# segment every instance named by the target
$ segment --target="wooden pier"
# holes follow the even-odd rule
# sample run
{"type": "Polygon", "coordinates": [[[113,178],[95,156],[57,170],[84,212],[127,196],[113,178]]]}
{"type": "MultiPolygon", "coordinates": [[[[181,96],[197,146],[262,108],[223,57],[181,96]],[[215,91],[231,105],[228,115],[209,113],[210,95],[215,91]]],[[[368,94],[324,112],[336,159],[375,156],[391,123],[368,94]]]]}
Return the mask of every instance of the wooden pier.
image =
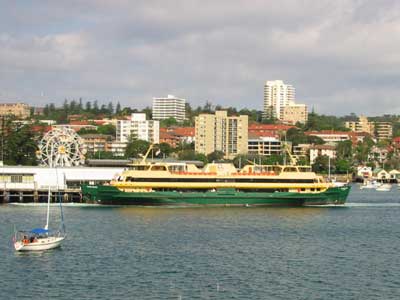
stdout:
{"type": "MultiPolygon", "coordinates": [[[[43,203],[47,202],[48,198],[48,190],[16,189],[5,189],[0,187],[0,203],[4,204],[17,202],[22,203],[43,203]]],[[[63,203],[73,202],[78,203],[82,203],[81,190],[79,189],[67,189],[65,190],[53,190],[50,192],[51,196],[51,202],[60,202],[60,198],[63,203]]]]}

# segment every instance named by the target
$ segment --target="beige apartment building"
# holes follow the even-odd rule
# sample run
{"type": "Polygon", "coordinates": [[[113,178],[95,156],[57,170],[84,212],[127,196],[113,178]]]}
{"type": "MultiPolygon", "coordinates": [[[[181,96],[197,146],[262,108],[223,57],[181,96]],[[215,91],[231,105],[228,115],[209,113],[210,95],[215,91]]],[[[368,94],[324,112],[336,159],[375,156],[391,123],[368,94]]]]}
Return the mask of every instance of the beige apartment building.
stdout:
{"type": "Polygon", "coordinates": [[[215,114],[201,114],[195,118],[195,151],[207,155],[215,151],[222,151],[225,155],[224,157],[228,159],[232,159],[239,154],[246,154],[248,146],[248,115],[233,116],[229,117],[226,111],[216,111],[215,114]]]}
{"type": "Polygon", "coordinates": [[[30,117],[30,109],[29,105],[22,103],[0,103],[0,116],[13,116],[20,119],[25,119],[30,117]]]}
{"type": "Polygon", "coordinates": [[[282,109],[282,120],[286,123],[294,125],[298,122],[301,123],[306,123],[308,119],[308,110],[306,105],[304,104],[291,104],[293,105],[284,106],[282,109]]]}
{"type": "Polygon", "coordinates": [[[345,122],[345,126],[352,131],[357,132],[365,132],[378,139],[378,140],[391,139],[393,134],[393,128],[392,123],[388,122],[372,122],[368,121],[368,118],[364,116],[360,116],[358,121],[353,121],[345,122]]]}

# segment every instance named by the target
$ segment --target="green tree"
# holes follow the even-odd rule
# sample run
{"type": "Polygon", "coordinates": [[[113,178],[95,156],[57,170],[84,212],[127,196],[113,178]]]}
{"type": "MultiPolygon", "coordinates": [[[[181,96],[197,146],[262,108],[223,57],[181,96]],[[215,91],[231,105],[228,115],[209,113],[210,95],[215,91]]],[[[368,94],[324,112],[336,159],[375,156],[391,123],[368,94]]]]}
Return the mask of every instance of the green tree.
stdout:
{"type": "MultiPolygon", "coordinates": [[[[315,160],[312,166],[312,170],[317,173],[324,173],[324,174],[328,173],[329,167],[329,157],[326,155],[322,155],[324,156],[318,156],[315,160]]],[[[331,161],[331,170],[333,166],[332,162],[334,161],[331,161]]]]}
{"type": "Polygon", "coordinates": [[[162,154],[163,156],[167,157],[173,152],[173,148],[167,143],[160,143],[158,146],[158,148],[162,154]]]}
{"type": "Polygon", "coordinates": [[[115,137],[116,133],[116,127],[114,125],[110,124],[104,124],[106,125],[102,125],[98,126],[97,131],[100,134],[104,134],[111,135],[115,137]]]}
{"type": "Polygon", "coordinates": [[[324,141],[320,138],[316,136],[308,135],[307,135],[301,130],[297,128],[290,128],[286,133],[286,140],[292,142],[293,146],[301,144],[324,144],[324,141]]]}
{"type": "Polygon", "coordinates": [[[169,127],[176,126],[179,124],[175,118],[170,117],[170,118],[162,120],[161,119],[160,126],[161,128],[165,128],[169,127]]]}
{"type": "Polygon", "coordinates": [[[114,107],[112,102],[110,101],[107,106],[107,112],[109,116],[113,115],[114,113],[114,107]]]}
{"type": "Polygon", "coordinates": [[[224,158],[224,152],[220,151],[215,151],[207,155],[207,160],[211,162],[221,160],[224,158]]]}
{"type": "Polygon", "coordinates": [[[351,169],[352,166],[350,161],[345,159],[337,159],[335,163],[335,172],[338,174],[345,174],[352,170],[351,169]]]}
{"type": "Polygon", "coordinates": [[[132,139],[128,142],[127,147],[125,152],[125,156],[128,158],[138,158],[142,157],[139,155],[144,155],[147,151],[150,145],[150,143],[146,141],[142,140],[132,139]]]}
{"type": "Polygon", "coordinates": [[[203,154],[199,154],[197,153],[193,150],[183,150],[178,153],[178,158],[181,160],[196,160],[201,161],[205,164],[208,162],[207,157],[203,154]]]}
{"type": "Polygon", "coordinates": [[[345,140],[347,141],[342,141],[337,143],[336,150],[336,156],[341,159],[347,160],[351,162],[353,161],[353,151],[352,142],[349,140],[345,140]]]}
{"type": "Polygon", "coordinates": [[[3,137],[3,144],[4,148],[0,150],[2,150],[4,158],[4,163],[8,165],[37,165],[37,161],[36,156],[37,146],[35,141],[35,137],[33,133],[28,125],[23,125],[23,126],[10,122],[5,123],[5,127],[2,131],[3,137]]]}
{"type": "Polygon", "coordinates": [[[116,111],[115,112],[118,116],[121,112],[121,106],[119,102],[118,102],[116,106],[116,111]]]}

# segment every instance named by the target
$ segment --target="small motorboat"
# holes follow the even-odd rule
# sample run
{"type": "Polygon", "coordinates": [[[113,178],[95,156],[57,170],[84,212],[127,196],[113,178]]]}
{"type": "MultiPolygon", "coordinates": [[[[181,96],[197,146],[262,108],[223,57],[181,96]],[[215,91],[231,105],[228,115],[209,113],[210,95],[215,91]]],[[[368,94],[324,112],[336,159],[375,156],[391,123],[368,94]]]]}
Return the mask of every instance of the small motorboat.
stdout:
{"type": "Polygon", "coordinates": [[[386,191],[384,192],[390,191],[392,186],[390,185],[392,184],[383,184],[376,188],[376,191],[386,191]]]}
{"type": "Polygon", "coordinates": [[[364,184],[360,186],[360,189],[375,189],[379,187],[380,185],[381,187],[381,183],[378,182],[374,180],[375,181],[367,181],[363,183],[364,184]]]}

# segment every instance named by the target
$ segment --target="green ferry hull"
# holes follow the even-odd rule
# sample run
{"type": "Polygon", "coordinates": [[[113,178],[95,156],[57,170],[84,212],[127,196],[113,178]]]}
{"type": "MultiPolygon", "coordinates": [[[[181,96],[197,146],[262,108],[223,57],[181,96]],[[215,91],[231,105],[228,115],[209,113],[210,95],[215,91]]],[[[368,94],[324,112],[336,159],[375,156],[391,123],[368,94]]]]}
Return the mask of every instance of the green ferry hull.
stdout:
{"type": "Polygon", "coordinates": [[[110,205],[151,205],[155,206],[164,205],[205,205],[232,206],[236,205],[241,206],[245,205],[286,206],[326,205],[333,204],[344,204],[350,191],[350,186],[334,187],[330,188],[323,192],[317,193],[270,192],[239,192],[232,190],[218,190],[214,192],[185,192],[173,191],[163,192],[159,191],[151,192],[125,192],[121,191],[115,187],[107,185],[96,185],[98,186],[82,185],[82,192],[84,199],[91,202],[110,205]]]}

